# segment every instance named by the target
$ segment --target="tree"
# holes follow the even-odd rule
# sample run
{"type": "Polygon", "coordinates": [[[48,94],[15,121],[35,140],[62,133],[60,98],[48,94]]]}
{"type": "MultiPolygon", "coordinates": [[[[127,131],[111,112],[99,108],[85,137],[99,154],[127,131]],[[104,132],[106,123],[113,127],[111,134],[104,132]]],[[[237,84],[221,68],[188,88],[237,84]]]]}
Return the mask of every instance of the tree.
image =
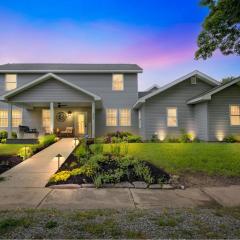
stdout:
{"type": "Polygon", "coordinates": [[[231,76],[230,77],[226,77],[222,79],[221,83],[224,84],[225,84],[235,79],[235,77],[231,76]]]}
{"type": "Polygon", "coordinates": [[[198,41],[197,41],[199,49],[195,52],[195,59],[206,59],[212,56],[213,52],[218,49],[222,52],[223,55],[227,55],[231,54],[240,55],[240,0],[201,0],[201,5],[206,6],[210,9],[209,14],[205,19],[202,25],[202,30],[198,37],[198,41]]]}

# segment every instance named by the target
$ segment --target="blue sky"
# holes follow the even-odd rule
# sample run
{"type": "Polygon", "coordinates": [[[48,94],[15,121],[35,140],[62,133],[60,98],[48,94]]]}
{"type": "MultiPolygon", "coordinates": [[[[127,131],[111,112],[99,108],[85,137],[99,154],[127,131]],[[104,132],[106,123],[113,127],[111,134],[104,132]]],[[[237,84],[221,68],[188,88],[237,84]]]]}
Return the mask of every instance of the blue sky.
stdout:
{"type": "Polygon", "coordinates": [[[163,85],[187,73],[197,69],[218,79],[228,76],[240,76],[240,58],[235,56],[223,56],[217,51],[211,59],[204,61],[194,61],[194,53],[197,48],[196,43],[197,36],[201,28],[201,23],[209,11],[205,8],[201,7],[198,0],[185,1],[125,0],[118,1],[102,0],[57,0],[44,0],[38,1],[24,0],[18,1],[0,0],[0,26],[1,30],[0,45],[0,63],[17,62],[58,62],[75,63],[79,62],[100,63],[137,63],[144,69],[144,73],[140,75],[139,88],[143,89],[155,83],[163,85]]]}

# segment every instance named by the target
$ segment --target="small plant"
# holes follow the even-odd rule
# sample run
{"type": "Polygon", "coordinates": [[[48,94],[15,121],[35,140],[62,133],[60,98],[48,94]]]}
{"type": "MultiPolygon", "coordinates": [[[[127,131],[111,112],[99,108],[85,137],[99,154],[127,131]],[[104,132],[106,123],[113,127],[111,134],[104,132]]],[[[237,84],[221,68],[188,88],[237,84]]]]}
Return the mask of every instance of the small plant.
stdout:
{"type": "Polygon", "coordinates": [[[139,163],[134,165],[134,170],[136,175],[144,180],[146,183],[151,184],[154,180],[151,175],[150,169],[146,166],[145,165],[144,163],[140,162],[139,163]]]}
{"type": "Polygon", "coordinates": [[[185,129],[181,129],[180,132],[181,130],[180,142],[185,143],[191,142],[192,141],[191,138],[192,140],[192,135],[186,132],[185,129]]]}
{"type": "Polygon", "coordinates": [[[131,135],[127,137],[127,142],[130,143],[138,143],[142,142],[142,140],[141,136],[135,135],[131,135]]]}
{"type": "Polygon", "coordinates": [[[79,160],[82,158],[88,157],[88,153],[85,145],[83,144],[82,144],[78,147],[77,148],[74,153],[74,154],[78,159],[79,160]]]}
{"type": "Polygon", "coordinates": [[[72,168],[76,167],[77,165],[77,163],[75,162],[71,162],[73,163],[70,163],[69,167],[72,168]]]}
{"type": "Polygon", "coordinates": [[[6,144],[7,139],[1,139],[0,141],[2,144],[6,144]]]}
{"type": "Polygon", "coordinates": [[[121,152],[121,145],[118,143],[114,143],[116,144],[111,144],[110,149],[110,153],[116,156],[119,156],[121,152]]]}
{"type": "Polygon", "coordinates": [[[51,177],[49,181],[52,182],[57,183],[55,182],[63,181],[64,181],[64,182],[68,180],[68,179],[71,175],[71,172],[69,171],[63,171],[59,172],[55,174],[51,177]]]}
{"type": "Polygon", "coordinates": [[[58,225],[56,221],[48,221],[45,225],[46,228],[51,229],[57,227],[58,225]]]}
{"type": "Polygon", "coordinates": [[[121,151],[123,155],[127,155],[129,150],[129,146],[128,143],[125,142],[121,144],[121,151]]]}
{"type": "Polygon", "coordinates": [[[19,156],[24,160],[32,156],[33,155],[33,151],[31,147],[22,147],[18,152],[17,156],[18,155],[19,156]]]}
{"type": "Polygon", "coordinates": [[[101,188],[103,183],[102,178],[104,177],[102,175],[98,175],[94,177],[93,180],[94,184],[96,188],[101,188]]]}
{"type": "Polygon", "coordinates": [[[228,136],[223,139],[224,142],[231,143],[237,142],[237,138],[236,140],[235,136],[231,135],[228,136]]]}
{"type": "Polygon", "coordinates": [[[39,147],[41,148],[46,147],[50,145],[56,141],[56,135],[54,134],[48,134],[50,135],[46,135],[39,137],[39,147]]]}
{"type": "Polygon", "coordinates": [[[12,137],[13,139],[17,139],[17,133],[16,132],[12,132],[12,137]]]}
{"type": "Polygon", "coordinates": [[[154,143],[156,143],[160,142],[160,141],[157,134],[153,134],[150,141],[154,143]]]}
{"type": "Polygon", "coordinates": [[[103,144],[95,143],[97,144],[94,144],[90,146],[90,150],[91,150],[93,154],[102,154],[103,152],[103,144]]]}
{"type": "Polygon", "coordinates": [[[167,137],[166,140],[166,142],[173,143],[180,143],[181,141],[179,138],[175,137],[167,137]]]}
{"type": "Polygon", "coordinates": [[[5,139],[9,138],[8,137],[8,132],[5,130],[0,130],[0,140],[5,139]]]}

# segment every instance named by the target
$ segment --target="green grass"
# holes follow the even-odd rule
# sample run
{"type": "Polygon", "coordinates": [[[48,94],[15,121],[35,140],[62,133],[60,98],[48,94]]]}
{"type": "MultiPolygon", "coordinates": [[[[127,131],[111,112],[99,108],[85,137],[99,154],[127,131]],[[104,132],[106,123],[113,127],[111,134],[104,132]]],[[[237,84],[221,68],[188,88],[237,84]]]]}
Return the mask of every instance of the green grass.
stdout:
{"type": "Polygon", "coordinates": [[[25,146],[30,146],[32,145],[18,144],[0,144],[0,154],[1,156],[10,155],[16,155],[18,153],[19,149],[25,146]]]}
{"type": "MultiPolygon", "coordinates": [[[[128,154],[136,156],[140,159],[145,160],[150,162],[156,166],[164,169],[168,172],[174,174],[180,174],[186,172],[202,172],[211,175],[238,176],[240,176],[240,144],[236,143],[229,144],[219,143],[150,143],[133,143],[129,145],[128,150],[128,154]]],[[[110,151],[110,145],[104,145],[104,151],[110,151]]]]}

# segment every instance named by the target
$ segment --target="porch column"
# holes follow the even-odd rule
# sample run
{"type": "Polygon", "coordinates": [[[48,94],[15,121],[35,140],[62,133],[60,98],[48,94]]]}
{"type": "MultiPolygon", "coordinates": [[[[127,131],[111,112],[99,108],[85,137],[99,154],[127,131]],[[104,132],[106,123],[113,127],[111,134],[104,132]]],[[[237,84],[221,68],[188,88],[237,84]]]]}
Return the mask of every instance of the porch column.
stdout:
{"type": "Polygon", "coordinates": [[[92,138],[95,138],[95,101],[93,101],[92,104],[92,138]]]}
{"type": "Polygon", "coordinates": [[[54,133],[54,104],[52,101],[50,104],[50,132],[53,133],[54,133]]]}
{"type": "Polygon", "coordinates": [[[8,106],[8,138],[11,139],[12,137],[12,104],[9,103],[8,106]]]}

